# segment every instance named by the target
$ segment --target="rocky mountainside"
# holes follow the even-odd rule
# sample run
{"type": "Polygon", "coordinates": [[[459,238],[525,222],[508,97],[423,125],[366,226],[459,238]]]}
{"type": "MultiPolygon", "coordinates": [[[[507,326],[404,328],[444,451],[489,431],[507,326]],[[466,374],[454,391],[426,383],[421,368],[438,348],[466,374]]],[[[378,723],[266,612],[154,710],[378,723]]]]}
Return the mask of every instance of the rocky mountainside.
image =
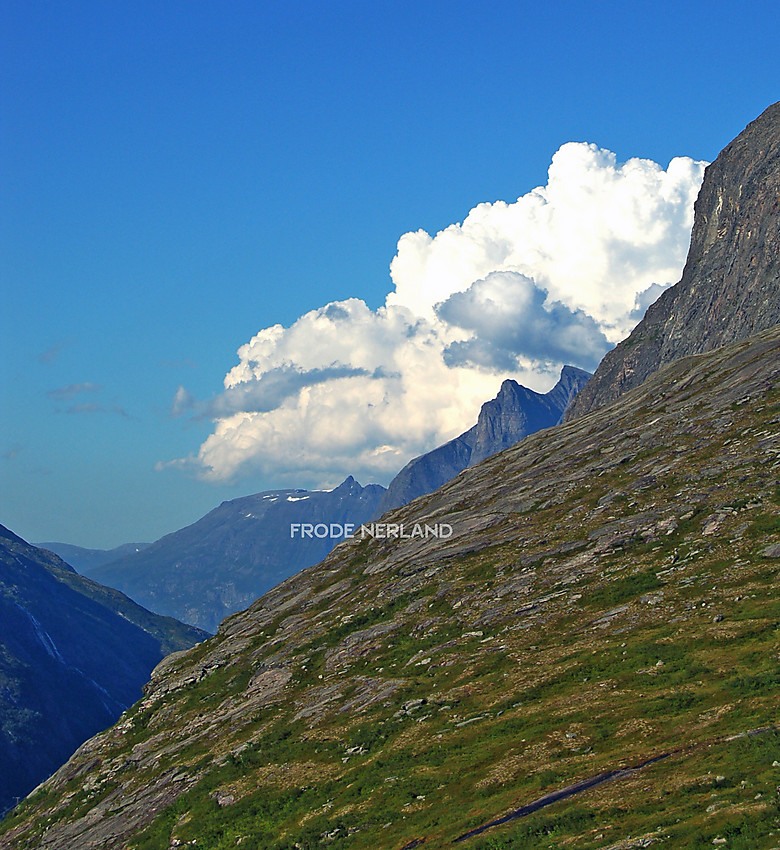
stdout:
{"type": "MultiPolygon", "coordinates": [[[[652,846],[774,849],[780,829],[777,794],[780,736],[777,705],[780,541],[780,325],[718,348],[699,338],[695,355],[674,357],[586,415],[538,433],[470,468],[436,491],[390,513],[371,535],[343,542],[321,563],[295,575],[222,624],[216,636],[159,664],[143,697],[111,728],[87,742],[67,764],[0,824],[0,848],[58,850],[256,847],[271,850],[443,847],[614,850],[652,846]]],[[[712,271],[675,295],[675,315],[697,316],[691,306],[731,268],[747,268],[754,245],[745,229],[720,273],[708,259],[730,233],[727,227],[703,253],[701,266],[712,271]]],[[[777,287],[756,303],[740,288],[718,312],[740,313],[743,326],[767,321],[777,309],[777,287]]],[[[724,170],[721,209],[749,210],[742,179],[724,170]]],[[[770,143],[753,149],[752,172],[758,173],[776,149],[770,143]]],[[[766,229],[767,242],[752,264],[760,272],[778,246],[766,229]]],[[[708,223],[699,213],[691,244],[705,245],[708,223]]],[[[744,291],[763,285],[746,276],[744,291]]]]}
{"type": "Polygon", "coordinates": [[[223,618],[244,608],[269,589],[292,574],[321,560],[337,542],[338,538],[291,535],[291,524],[360,524],[375,514],[384,491],[380,485],[372,484],[363,487],[350,476],[333,491],[275,490],[227,501],[190,526],[167,535],[146,548],[93,571],[92,575],[103,584],[118,588],[146,607],[193,624],[213,633],[223,618]]]}
{"type": "Polygon", "coordinates": [[[4,811],[62,765],[84,740],[113,723],[126,708],[137,700],[154,666],[168,653],[188,648],[207,637],[206,633],[145,610],[120,593],[82,577],[56,555],[31,545],[0,525],[0,812],[4,811]]]}
{"type": "Polygon", "coordinates": [[[586,389],[577,396],[566,413],[567,421],[591,411],[638,385],[661,366],[680,357],[706,352],[780,323],[780,101],[769,107],[723,150],[707,169],[695,207],[695,220],[689,252],[680,282],[663,293],[629,337],[606,355],[586,389]]]}
{"type": "Polygon", "coordinates": [[[465,469],[513,445],[526,436],[557,424],[571,401],[592,376],[583,370],[568,365],[563,367],[559,381],[547,394],[539,394],[511,380],[504,381],[496,398],[482,405],[477,424],[461,435],[429,452],[410,461],[391,482],[380,504],[378,515],[406,504],[418,497],[432,492],[465,469]]]}
{"type": "Polygon", "coordinates": [[[780,566],[780,327],[719,350],[671,363],[601,412],[537,434],[465,472],[439,490],[389,515],[394,523],[450,524],[451,537],[356,538],[339,545],[322,563],[298,574],[222,624],[216,637],[159,665],[143,697],[114,727],[89,741],[58,773],[1,824],[0,849],[77,850],[183,846],[289,848],[443,848],[458,840],[473,848],[620,848],[650,846],[776,847],[777,684],[778,570],[780,566]]]}
{"type": "Polygon", "coordinates": [[[46,549],[56,554],[83,575],[91,577],[93,572],[103,566],[126,556],[141,551],[149,546],[149,543],[127,543],[109,550],[84,548],[70,544],[57,542],[44,542],[37,545],[41,548],[46,549]]]}

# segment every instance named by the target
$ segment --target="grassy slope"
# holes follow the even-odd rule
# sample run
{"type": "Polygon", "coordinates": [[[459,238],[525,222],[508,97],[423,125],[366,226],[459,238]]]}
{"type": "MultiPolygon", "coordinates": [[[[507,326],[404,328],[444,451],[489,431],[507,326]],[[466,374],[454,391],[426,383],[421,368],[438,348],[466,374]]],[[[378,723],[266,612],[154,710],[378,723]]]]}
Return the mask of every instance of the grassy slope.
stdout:
{"type": "Polygon", "coordinates": [[[208,848],[398,848],[423,839],[425,848],[448,847],[460,834],[567,784],[670,751],[670,756],[633,774],[462,842],[470,848],[618,848],[661,843],[666,847],[710,847],[722,837],[730,848],[780,847],[776,786],[780,783],[780,739],[775,732],[733,739],[739,733],[778,722],[778,560],[764,553],[780,539],[780,332],[776,329],[748,342],[672,365],[607,410],[524,441],[393,515],[407,523],[426,517],[452,523],[456,533],[447,544],[355,540],[224,623],[218,636],[167,663],[147,694],[113,729],[99,736],[0,826],[0,847],[103,847],[168,848],[173,840],[208,848]]]}

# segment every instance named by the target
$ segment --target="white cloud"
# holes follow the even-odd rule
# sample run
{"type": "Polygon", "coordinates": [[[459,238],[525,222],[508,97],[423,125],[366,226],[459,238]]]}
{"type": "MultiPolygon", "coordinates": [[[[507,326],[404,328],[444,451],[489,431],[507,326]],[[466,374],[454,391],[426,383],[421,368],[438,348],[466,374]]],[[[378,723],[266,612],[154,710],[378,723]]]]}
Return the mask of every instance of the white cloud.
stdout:
{"type": "Polygon", "coordinates": [[[422,231],[402,235],[390,269],[394,288],[378,311],[353,297],[304,314],[288,328],[277,325],[263,329],[238,350],[239,361],[226,375],[222,394],[199,405],[180,387],[172,405],[175,412],[190,409],[215,419],[214,430],[194,456],[171,463],[193,467],[205,478],[221,481],[259,471],[271,481],[329,486],[351,473],[363,480],[387,480],[410,458],[456,435],[474,423],[481,403],[494,395],[503,379],[510,376],[539,391],[551,387],[563,362],[592,369],[605,350],[628,333],[652,299],[679,278],[689,241],[693,207],[705,164],[676,157],[666,170],[651,161],[634,159],[620,165],[612,153],[587,144],[569,142],[554,155],[547,184],[510,203],[479,204],[461,224],[453,224],[433,237],[422,231]]]}
{"type": "Polygon", "coordinates": [[[175,418],[183,415],[197,407],[197,400],[184,386],[180,385],[175,393],[171,404],[170,415],[175,418]]]}
{"type": "Polygon", "coordinates": [[[372,311],[359,299],[348,299],[305,314],[286,330],[278,326],[263,330],[239,350],[240,363],[225,377],[225,392],[206,405],[209,409],[226,411],[194,460],[208,478],[223,479],[251,469],[281,479],[280,470],[293,474],[291,480],[334,484],[350,472],[365,479],[391,476],[412,454],[434,446],[442,433],[453,436],[485,399],[485,376],[470,368],[449,368],[443,361],[443,350],[453,337],[442,324],[420,319],[404,308],[394,307],[372,311]],[[284,391],[265,393],[265,381],[284,375],[284,391]],[[242,410],[235,410],[240,398],[242,392],[246,402],[242,410]],[[275,406],[266,403],[275,395],[275,406]]]}
{"type": "Polygon", "coordinates": [[[637,294],[655,283],[665,287],[678,280],[690,238],[693,208],[705,165],[687,158],[674,158],[666,170],[650,160],[632,159],[619,165],[613,153],[585,143],[565,143],[552,158],[546,185],[533,190],[512,203],[483,203],[472,209],[462,224],[452,224],[433,238],[423,231],[402,235],[390,271],[396,290],[388,296],[388,304],[403,304],[418,314],[430,316],[435,305],[495,271],[513,271],[525,275],[550,294],[550,298],[572,309],[581,309],[598,321],[614,344],[626,335],[634,324],[630,316],[637,294]]]}
{"type": "Polygon", "coordinates": [[[486,278],[475,282],[465,292],[457,292],[434,308],[438,317],[447,323],[474,333],[472,338],[450,344],[443,353],[447,365],[472,365],[495,371],[514,372],[524,356],[540,364],[578,361],[578,365],[592,371],[606,352],[611,347],[595,319],[580,309],[572,310],[559,302],[550,302],[545,291],[536,286],[534,281],[518,272],[491,272],[486,278]]]}

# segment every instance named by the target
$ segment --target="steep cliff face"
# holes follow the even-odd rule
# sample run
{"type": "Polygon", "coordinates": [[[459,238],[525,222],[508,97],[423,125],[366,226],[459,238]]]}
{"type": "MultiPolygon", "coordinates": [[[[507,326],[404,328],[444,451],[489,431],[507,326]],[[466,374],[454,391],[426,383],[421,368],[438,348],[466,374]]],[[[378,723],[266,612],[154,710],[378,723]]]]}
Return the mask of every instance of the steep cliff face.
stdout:
{"type": "Polygon", "coordinates": [[[379,505],[378,515],[406,504],[418,497],[432,492],[450,480],[463,470],[513,445],[526,436],[558,423],[572,398],[578,393],[591,377],[586,371],[568,365],[563,367],[559,381],[547,394],[539,394],[511,380],[504,381],[496,398],[485,403],[482,407],[476,424],[458,437],[409,462],[391,482],[379,505]]]}
{"type": "Polygon", "coordinates": [[[723,150],[707,169],[696,205],[690,249],[680,282],[663,293],[629,337],[606,355],[587,387],[576,397],[564,415],[567,422],[612,401],[631,388],[636,387],[661,366],[679,358],[712,350],[780,323],[780,102],[769,107],[723,150]]]}
{"type": "Polygon", "coordinates": [[[558,423],[571,399],[586,385],[592,374],[568,365],[563,367],[559,381],[548,393],[541,395],[530,390],[514,381],[508,380],[503,383],[497,398],[483,405],[476,426],[471,430],[472,440],[472,449],[468,465],[473,466],[496,453],[510,447],[526,436],[558,423]]]}

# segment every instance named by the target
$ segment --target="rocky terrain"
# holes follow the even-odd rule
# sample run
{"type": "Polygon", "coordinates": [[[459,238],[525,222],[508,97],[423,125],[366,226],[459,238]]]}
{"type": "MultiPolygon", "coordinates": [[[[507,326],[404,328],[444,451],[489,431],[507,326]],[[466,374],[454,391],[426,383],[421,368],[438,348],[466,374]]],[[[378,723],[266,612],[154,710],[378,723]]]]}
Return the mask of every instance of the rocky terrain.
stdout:
{"type": "Polygon", "coordinates": [[[171,656],[158,667],[143,698],[113,728],[89,741],[50,781],[2,824],[1,848],[165,848],[170,846],[294,848],[441,847],[547,793],[611,770],[622,776],[567,803],[556,804],[466,838],[470,847],[561,847],[565,838],[579,848],[646,846],[657,840],[679,848],[726,837],[729,847],[775,847],[778,732],[741,735],[777,723],[777,576],[780,554],[780,338],[779,328],[712,353],[675,361],[602,412],[530,437],[387,518],[396,522],[448,522],[454,530],[450,539],[355,539],[338,546],[323,563],[299,573],[223,624],[218,634],[187,654],[171,656]],[[619,843],[641,835],[647,844],[619,843]]]}
{"type": "Polygon", "coordinates": [[[192,525],[167,535],[143,549],[91,571],[92,577],[104,584],[120,589],[140,604],[162,614],[171,616],[214,633],[223,618],[246,607],[259,596],[290,575],[321,560],[339,540],[329,538],[291,536],[290,523],[361,524],[375,514],[385,488],[372,483],[364,488],[350,476],[333,491],[273,490],[224,502],[192,525]]]}
{"type": "Polygon", "coordinates": [[[706,171],[695,207],[695,220],[689,252],[680,282],[661,295],[629,337],[606,355],[586,389],[576,397],[565,414],[567,421],[593,410],[643,382],[655,369],[680,357],[708,351],[780,323],[780,102],[769,107],[723,150],[706,171]]]}
{"type": "Polygon", "coordinates": [[[87,741],[63,767],[0,824],[0,848],[59,850],[253,847],[274,850],[472,847],[476,850],[559,848],[618,850],[654,846],[770,850],[780,841],[780,735],[777,704],[780,541],[780,326],[776,324],[779,294],[770,272],[777,253],[776,218],[761,219],[776,200],[778,122],[774,106],[723,153],[704,181],[686,272],[616,359],[619,381],[600,368],[599,391],[565,423],[540,432],[462,472],[443,487],[383,516],[382,534],[345,541],[320,563],[288,579],[222,625],[214,637],[159,664],[142,698],[111,728],[87,741]],[[400,536],[397,529],[436,529],[445,524],[453,534],[400,536]],[[728,283],[733,269],[745,270],[736,289],[728,283]],[[669,319],[648,331],[670,303],[669,319]],[[720,255],[723,239],[735,249],[720,255]]]}
{"type": "Polygon", "coordinates": [[[203,632],[145,610],[120,593],[84,578],[51,552],[36,548],[0,525],[0,745],[0,812],[4,811],[57,769],[85,739],[113,723],[124,709],[137,700],[154,666],[170,652],[186,649],[208,636],[203,632]]]}
{"type": "Polygon", "coordinates": [[[504,381],[496,398],[483,404],[476,424],[463,434],[427,453],[410,461],[391,482],[380,503],[378,515],[406,504],[418,497],[432,492],[453,478],[463,470],[516,443],[530,434],[558,424],[569,404],[591,377],[590,373],[572,366],[564,366],[559,380],[547,394],[539,394],[511,380],[504,381]]]}

